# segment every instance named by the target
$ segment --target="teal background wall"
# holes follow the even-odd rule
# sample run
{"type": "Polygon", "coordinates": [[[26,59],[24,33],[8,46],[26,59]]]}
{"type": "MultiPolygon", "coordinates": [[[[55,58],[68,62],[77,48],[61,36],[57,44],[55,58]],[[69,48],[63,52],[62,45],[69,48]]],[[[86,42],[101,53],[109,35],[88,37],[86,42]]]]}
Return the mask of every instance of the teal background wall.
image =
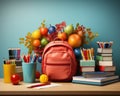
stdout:
{"type": "Polygon", "coordinates": [[[50,23],[54,25],[54,24],[59,23],[62,21],[66,21],[67,24],[73,24],[74,26],[78,22],[83,25],[91,28],[93,32],[97,32],[99,33],[99,37],[97,38],[91,43],[87,46],[94,47],[96,50],[97,46],[96,41],[114,41],[113,47],[113,55],[114,63],[117,67],[117,69],[116,74],[120,75],[120,24],[120,4],[119,0],[0,0],[0,77],[3,77],[3,71],[2,66],[3,62],[2,59],[4,58],[8,58],[8,48],[13,47],[20,47],[22,51],[21,54],[23,53],[27,53],[26,49],[23,45],[19,45],[19,39],[20,37],[24,37],[27,33],[27,32],[31,32],[33,31],[39,27],[43,19],[46,19],[46,23],[48,27],[50,23]]]}

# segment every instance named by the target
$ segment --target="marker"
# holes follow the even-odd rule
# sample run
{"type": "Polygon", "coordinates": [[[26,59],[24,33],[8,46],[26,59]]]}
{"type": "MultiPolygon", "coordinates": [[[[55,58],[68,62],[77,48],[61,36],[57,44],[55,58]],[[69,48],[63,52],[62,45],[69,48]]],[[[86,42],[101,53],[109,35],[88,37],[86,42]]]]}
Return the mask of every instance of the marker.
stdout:
{"type": "Polygon", "coordinates": [[[25,63],[28,63],[27,60],[26,56],[24,54],[23,59],[25,63]]]}
{"type": "Polygon", "coordinates": [[[30,61],[30,55],[28,55],[30,54],[26,55],[26,60],[28,64],[30,61]]]}

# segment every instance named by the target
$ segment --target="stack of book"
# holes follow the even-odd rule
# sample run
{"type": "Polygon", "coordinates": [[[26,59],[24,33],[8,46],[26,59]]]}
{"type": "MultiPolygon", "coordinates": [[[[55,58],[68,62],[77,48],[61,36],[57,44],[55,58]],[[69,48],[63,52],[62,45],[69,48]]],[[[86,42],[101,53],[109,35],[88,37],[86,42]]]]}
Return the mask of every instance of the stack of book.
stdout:
{"type": "Polygon", "coordinates": [[[81,61],[80,59],[80,70],[81,74],[83,72],[94,72],[95,70],[95,66],[94,53],[94,49],[92,48],[88,49],[81,49],[82,59],[81,61]]]}
{"type": "Polygon", "coordinates": [[[105,85],[119,81],[119,76],[114,75],[112,72],[86,72],[82,74],[84,75],[82,76],[73,76],[72,82],[75,83],[84,84],[95,85],[100,86],[105,85]]]}
{"type": "MultiPolygon", "coordinates": [[[[98,51],[97,49],[98,54],[97,54],[96,58],[98,62],[98,64],[96,66],[100,69],[96,71],[92,70],[89,69],[85,71],[83,69],[82,72],[82,76],[73,76],[72,82],[75,83],[85,84],[94,85],[99,85],[97,86],[105,85],[115,82],[119,81],[119,76],[115,75],[115,66],[113,64],[112,52],[112,48],[111,47],[113,42],[109,41],[111,42],[97,42],[99,46],[98,51]]],[[[83,67],[83,66],[87,68],[88,66],[88,68],[93,67],[96,65],[93,62],[95,61],[89,60],[84,59],[82,60],[80,62],[80,66],[83,67]]],[[[83,56],[82,57],[84,58],[84,55],[83,55],[84,51],[83,53],[81,52],[83,56]]]]}
{"type": "Polygon", "coordinates": [[[93,60],[85,60],[87,61],[83,60],[80,60],[80,72],[94,72],[95,70],[95,61],[93,60]]]}
{"type": "Polygon", "coordinates": [[[113,63],[112,53],[112,49],[111,46],[113,46],[111,44],[113,43],[111,42],[106,42],[108,43],[104,42],[100,42],[98,43],[103,43],[103,44],[102,48],[100,45],[102,44],[98,44],[99,46],[99,48],[97,50],[97,54],[96,58],[97,62],[97,69],[100,71],[110,71],[115,72],[116,68],[113,63]],[[111,45],[106,47],[105,44],[111,45]]]}

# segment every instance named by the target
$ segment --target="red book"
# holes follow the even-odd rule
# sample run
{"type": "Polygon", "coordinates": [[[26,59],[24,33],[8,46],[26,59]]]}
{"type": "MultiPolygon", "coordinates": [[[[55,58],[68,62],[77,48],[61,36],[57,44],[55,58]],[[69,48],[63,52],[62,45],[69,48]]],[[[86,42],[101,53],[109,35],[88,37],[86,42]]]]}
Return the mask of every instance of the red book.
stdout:
{"type": "Polygon", "coordinates": [[[99,70],[102,71],[115,71],[116,69],[116,67],[114,66],[99,66],[99,70]]]}

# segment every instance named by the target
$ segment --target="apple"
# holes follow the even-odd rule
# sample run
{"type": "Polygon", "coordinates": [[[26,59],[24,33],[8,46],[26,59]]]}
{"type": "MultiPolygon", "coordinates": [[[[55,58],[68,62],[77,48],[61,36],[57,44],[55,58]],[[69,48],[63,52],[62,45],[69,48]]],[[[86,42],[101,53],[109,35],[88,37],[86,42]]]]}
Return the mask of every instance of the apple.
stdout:
{"type": "Polygon", "coordinates": [[[54,33],[52,32],[56,32],[56,28],[54,26],[50,26],[48,29],[49,34],[54,33]]]}
{"type": "Polygon", "coordinates": [[[11,81],[13,85],[18,85],[21,80],[21,78],[19,74],[13,74],[11,77],[11,81]]]}
{"type": "Polygon", "coordinates": [[[38,80],[40,77],[40,72],[38,71],[36,71],[36,75],[35,75],[38,80]]]}
{"type": "Polygon", "coordinates": [[[48,28],[44,27],[41,27],[40,30],[41,35],[45,36],[46,35],[48,34],[48,28]]]}
{"type": "Polygon", "coordinates": [[[64,32],[69,36],[74,30],[74,28],[72,24],[70,25],[69,25],[64,28],[64,32]]]}
{"type": "Polygon", "coordinates": [[[41,46],[46,46],[48,43],[48,41],[44,36],[41,40],[41,46]]]}

